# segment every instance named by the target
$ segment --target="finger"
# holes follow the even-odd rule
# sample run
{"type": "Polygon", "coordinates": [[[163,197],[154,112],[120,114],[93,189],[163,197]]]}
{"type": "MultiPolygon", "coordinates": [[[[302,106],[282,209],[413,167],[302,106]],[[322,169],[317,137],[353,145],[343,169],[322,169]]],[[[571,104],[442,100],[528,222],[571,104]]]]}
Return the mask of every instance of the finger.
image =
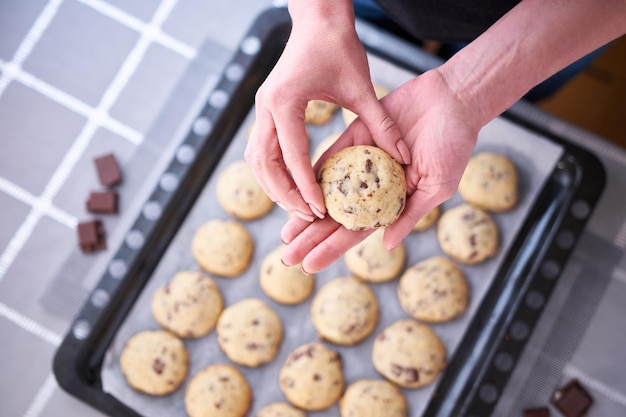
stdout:
{"type": "Polygon", "coordinates": [[[310,222],[303,220],[296,216],[291,216],[284,226],[282,227],[280,237],[281,235],[281,240],[284,244],[288,244],[292,242],[294,238],[304,231],[310,223],[310,222]]]}
{"type": "MultiPolygon", "coordinates": [[[[323,219],[319,219],[311,223],[289,243],[283,252],[282,257],[283,262],[287,265],[295,265],[301,262],[310,251],[322,242],[336,230],[342,227],[329,216],[328,216],[323,219]]],[[[308,272],[314,272],[306,270],[308,272]]]]}
{"type": "Polygon", "coordinates": [[[285,193],[285,203],[289,209],[298,210],[315,216],[322,219],[326,212],[323,197],[312,168],[309,153],[308,137],[304,121],[304,109],[301,115],[296,115],[293,111],[276,121],[277,134],[285,164],[290,171],[294,183],[297,188],[298,193],[285,193]]]}
{"type": "Polygon", "coordinates": [[[404,209],[399,218],[392,224],[386,227],[385,233],[383,238],[383,242],[386,249],[391,250],[395,249],[412,230],[416,223],[434,207],[441,203],[437,198],[422,190],[419,189],[408,198],[404,209]]]}
{"type": "Polygon", "coordinates": [[[301,262],[303,270],[308,273],[316,273],[322,270],[338,259],[348,250],[374,232],[377,229],[372,229],[357,231],[348,230],[344,227],[338,227],[336,230],[317,243],[308,253],[301,262]]]}

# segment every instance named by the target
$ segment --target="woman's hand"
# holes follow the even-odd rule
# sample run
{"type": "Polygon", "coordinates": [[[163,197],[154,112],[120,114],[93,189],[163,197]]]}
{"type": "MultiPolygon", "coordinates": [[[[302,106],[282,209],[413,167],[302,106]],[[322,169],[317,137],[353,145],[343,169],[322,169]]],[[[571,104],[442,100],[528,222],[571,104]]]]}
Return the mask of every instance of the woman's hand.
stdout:
{"type": "MultiPolygon", "coordinates": [[[[385,108],[396,123],[411,151],[411,163],[405,167],[408,199],[404,210],[396,222],[386,228],[384,239],[385,246],[391,250],[400,244],[404,237],[410,233],[415,223],[431,209],[445,201],[455,193],[461,176],[474,149],[478,132],[483,125],[479,113],[460,102],[437,71],[433,70],[409,81],[381,100],[385,108]]],[[[310,273],[318,272],[338,258],[347,250],[371,234],[373,230],[355,232],[346,229],[329,217],[309,223],[294,217],[282,228],[281,239],[289,245],[283,253],[283,260],[288,266],[302,262],[302,269],[310,273]]],[[[374,143],[364,123],[357,118],[332,147],[327,150],[314,168],[319,169],[323,160],[346,146],[374,143]]]]}

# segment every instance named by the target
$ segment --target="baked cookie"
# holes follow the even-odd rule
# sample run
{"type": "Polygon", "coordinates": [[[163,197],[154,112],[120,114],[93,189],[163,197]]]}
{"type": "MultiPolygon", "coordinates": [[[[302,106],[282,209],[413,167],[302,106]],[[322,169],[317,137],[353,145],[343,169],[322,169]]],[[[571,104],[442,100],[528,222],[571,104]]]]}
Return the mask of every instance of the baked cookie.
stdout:
{"type": "Polygon", "coordinates": [[[342,345],[353,345],[363,340],[374,330],[379,318],[379,308],[377,298],[368,285],[353,277],[344,277],[334,279],[320,288],[312,300],[311,309],[311,318],[319,337],[332,343],[342,345]]]}
{"type": "Polygon", "coordinates": [[[448,321],[460,315],[467,309],[469,291],[466,279],[460,268],[452,261],[444,257],[436,256],[419,262],[406,270],[399,281],[397,290],[400,303],[405,312],[417,320],[438,323],[448,321]]]}
{"type": "Polygon", "coordinates": [[[251,405],[252,399],[252,391],[247,381],[238,369],[228,364],[214,364],[199,371],[188,383],[185,394],[185,408],[189,417],[242,417],[246,415],[251,405]]]}
{"type": "Polygon", "coordinates": [[[176,274],[172,280],[161,287],[154,293],[151,304],[151,308],[155,319],[160,326],[183,338],[196,338],[204,336],[214,328],[223,307],[223,300],[218,286],[211,278],[199,272],[189,271],[181,271],[176,274]]]}
{"type": "MultiPolygon", "coordinates": [[[[357,115],[351,111],[345,108],[342,108],[342,116],[346,126],[349,126],[357,117],[357,115]]],[[[389,93],[388,89],[378,84],[374,83],[373,85],[376,97],[380,100],[381,98],[385,96],[389,93]]]]}
{"type": "Polygon", "coordinates": [[[354,275],[363,280],[375,283],[385,282],[393,279],[398,276],[405,264],[406,258],[406,251],[405,247],[402,243],[392,251],[388,251],[383,244],[384,228],[380,228],[365,239],[344,253],[344,260],[347,267],[354,275]]]}
{"type": "Polygon", "coordinates": [[[252,220],[265,216],[273,207],[274,203],[265,193],[257,181],[252,170],[246,162],[242,160],[238,160],[227,166],[219,175],[216,186],[216,194],[218,202],[225,212],[241,220],[252,220]]]}
{"type": "Polygon", "coordinates": [[[321,410],[331,407],[340,397],[344,387],[344,380],[341,359],[338,353],[319,343],[311,343],[300,346],[290,353],[280,371],[279,376],[279,384],[283,393],[291,404],[299,408],[310,411],[321,410]]]}
{"type": "Polygon", "coordinates": [[[264,302],[258,299],[248,298],[226,308],[219,317],[216,329],[219,346],[229,359],[241,365],[252,367],[257,367],[272,360],[278,352],[283,336],[283,327],[280,317],[264,302]]]}
{"type": "Polygon", "coordinates": [[[272,403],[265,406],[260,410],[256,413],[255,417],[307,417],[305,412],[297,409],[293,407],[286,403],[272,403]]]}
{"type": "Polygon", "coordinates": [[[459,194],[468,203],[488,211],[501,212],[510,210],[516,205],[518,198],[518,178],[517,171],[513,163],[505,156],[489,152],[481,152],[471,157],[467,165],[458,187],[459,194]]]}
{"type": "Polygon", "coordinates": [[[260,269],[259,280],[260,287],[267,296],[278,303],[291,305],[299,303],[307,299],[314,290],[315,280],[315,275],[311,274],[309,275],[303,273],[299,265],[291,266],[287,266],[280,260],[285,246],[279,246],[267,255],[263,261],[260,269]]]}
{"type": "Polygon", "coordinates": [[[162,330],[150,330],[137,333],[128,340],[123,349],[120,356],[120,365],[121,371],[130,386],[140,392],[156,396],[166,395],[176,390],[186,378],[189,366],[189,358],[188,353],[182,341],[168,331],[162,330]]]}
{"type": "Polygon", "coordinates": [[[427,230],[429,228],[436,222],[440,215],[441,210],[440,206],[436,206],[424,215],[414,226],[411,230],[418,232],[427,230]]]}
{"type": "Polygon", "coordinates": [[[411,319],[402,319],[390,325],[377,335],[373,345],[372,354],[373,365],[379,373],[392,382],[407,388],[418,388],[431,383],[446,366],[446,352],[443,344],[435,332],[428,326],[411,319]]]}
{"type": "Polygon", "coordinates": [[[343,396],[340,400],[340,417],[407,417],[407,405],[406,400],[401,390],[393,384],[385,380],[369,379],[361,379],[351,384],[346,390],[343,396]]]}
{"type": "Polygon", "coordinates": [[[313,100],[309,101],[305,110],[305,123],[317,125],[321,125],[329,122],[339,107],[337,104],[332,103],[321,100],[313,100]]]}
{"type": "Polygon", "coordinates": [[[322,155],[341,135],[341,133],[333,133],[320,142],[316,147],[314,151],[313,155],[311,159],[313,166],[317,161],[322,155]]]}
{"type": "Polygon", "coordinates": [[[480,209],[467,204],[463,204],[444,212],[439,221],[437,235],[441,248],[445,253],[461,263],[471,265],[479,263],[493,256],[497,251],[499,244],[499,239],[497,226],[489,214],[480,209]]]}
{"type": "Polygon", "coordinates": [[[336,221],[351,230],[360,230],[386,226],[394,222],[404,209],[406,198],[406,184],[404,171],[401,165],[385,152],[375,146],[359,145],[345,148],[323,162],[318,175],[318,182],[321,186],[328,214],[336,221]]]}
{"type": "Polygon", "coordinates": [[[194,258],[200,267],[206,272],[225,277],[235,277],[241,274],[249,267],[254,249],[254,242],[251,235],[244,226],[236,221],[215,219],[205,223],[197,230],[193,238],[191,247],[194,258]]]}

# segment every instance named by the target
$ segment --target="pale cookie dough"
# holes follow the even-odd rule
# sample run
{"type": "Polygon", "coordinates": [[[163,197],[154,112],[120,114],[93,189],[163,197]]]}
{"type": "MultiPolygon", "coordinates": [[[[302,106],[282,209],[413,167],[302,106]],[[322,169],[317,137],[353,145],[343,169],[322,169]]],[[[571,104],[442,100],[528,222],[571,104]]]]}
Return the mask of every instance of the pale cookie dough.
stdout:
{"type": "Polygon", "coordinates": [[[241,274],[249,267],[254,249],[254,241],[251,235],[243,225],[235,221],[217,219],[208,221],[197,230],[193,238],[191,247],[194,258],[200,267],[206,272],[225,277],[235,277],[241,274]]]}
{"type": "Polygon", "coordinates": [[[272,403],[265,406],[260,410],[256,413],[255,417],[307,417],[306,413],[293,407],[286,403],[272,403]]]}
{"type": "Polygon", "coordinates": [[[198,372],[188,383],[185,394],[185,409],[190,417],[242,417],[246,415],[250,408],[253,396],[252,391],[247,381],[240,371],[231,365],[223,364],[214,364],[198,372]]]}
{"type": "Polygon", "coordinates": [[[239,219],[247,221],[257,219],[264,216],[273,208],[274,204],[272,200],[267,196],[257,181],[252,170],[248,164],[242,160],[232,162],[220,174],[217,180],[216,189],[216,194],[218,202],[225,212],[239,219]]]}
{"type": "Polygon", "coordinates": [[[514,164],[505,156],[489,152],[481,152],[470,158],[459,184],[458,191],[462,198],[467,202],[488,211],[501,212],[510,210],[516,205],[518,198],[518,176],[514,164]]]}
{"type": "Polygon", "coordinates": [[[436,256],[419,262],[406,270],[400,279],[398,285],[398,295],[400,303],[405,312],[414,318],[423,321],[437,323],[446,322],[462,314],[467,308],[469,291],[466,279],[460,268],[453,262],[447,258],[436,256]]]}
{"type": "Polygon", "coordinates": [[[283,336],[283,327],[280,317],[264,302],[257,299],[249,298],[238,302],[226,308],[219,317],[216,329],[219,346],[229,359],[236,363],[249,367],[256,367],[271,361],[277,355],[283,336]]]}
{"type": "Polygon", "coordinates": [[[279,374],[279,384],[283,393],[291,404],[301,409],[312,411],[321,410],[328,408],[335,404],[343,392],[344,386],[344,379],[341,359],[338,353],[319,343],[309,343],[296,348],[288,357],[279,374]]]}
{"type": "Polygon", "coordinates": [[[373,146],[360,145],[345,148],[324,161],[319,171],[318,182],[321,186],[328,214],[336,221],[351,230],[360,230],[387,226],[395,221],[403,211],[406,200],[406,183],[403,167],[383,150],[373,146]]]}
{"type": "Polygon", "coordinates": [[[383,376],[392,382],[407,388],[416,388],[424,386],[432,382],[446,366],[446,353],[444,345],[434,331],[426,325],[411,319],[402,319],[390,325],[377,335],[372,350],[372,358],[375,369],[383,376]]]}
{"type": "Polygon", "coordinates": [[[341,133],[333,133],[320,142],[316,147],[314,151],[313,155],[311,159],[313,166],[317,161],[328,148],[333,145],[336,140],[340,137],[341,133]]]}
{"type": "Polygon", "coordinates": [[[360,281],[354,277],[344,277],[334,279],[320,288],[314,297],[311,306],[311,318],[319,337],[332,343],[342,345],[353,345],[361,341],[372,333],[378,321],[379,315],[379,306],[376,296],[366,283],[360,281]]]}
{"type": "Polygon", "coordinates": [[[315,275],[312,274],[308,275],[303,272],[300,265],[286,266],[281,260],[282,253],[285,247],[281,245],[268,254],[263,261],[260,269],[259,278],[260,287],[267,296],[278,303],[291,305],[300,303],[307,299],[314,290],[315,280],[315,275]]]}
{"type": "Polygon", "coordinates": [[[440,215],[441,211],[440,206],[436,206],[428,212],[416,223],[412,229],[412,231],[419,232],[424,231],[431,227],[438,219],[440,215]]]}
{"type": "Polygon", "coordinates": [[[120,365],[121,371],[129,385],[136,390],[150,395],[159,396],[170,394],[180,386],[187,376],[189,365],[189,358],[188,353],[182,341],[171,333],[163,330],[148,330],[135,334],[127,341],[120,355],[120,365]]]}
{"type": "Polygon", "coordinates": [[[309,101],[305,110],[305,123],[317,125],[321,125],[329,122],[339,107],[337,104],[332,103],[321,100],[313,100],[309,101]]]}
{"type": "MultiPolygon", "coordinates": [[[[345,108],[342,108],[342,116],[346,126],[349,126],[357,117],[357,115],[351,111],[345,108]]],[[[389,93],[388,89],[378,84],[374,83],[373,85],[376,96],[379,100],[385,96],[389,93]]]]}
{"type": "Polygon", "coordinates": [[[468,204],[462,204],[443,213],[438,223],[437,235],[441,247],[444,252],[459,262],[469,265],[477,264],[495,255],[499,245],[499,239],[497,226],[489,214],[468,204]]]}
{"type": "Polygon", "coordinates": [[[346,390],[343,396],[340,400],[340,413],[341,417],[407,417],[407,405],[406,400],[401,390],[393,384],[385,380],[369,379],[361,379],[351,384],[346,390]]]}
{"type": "Polygon", "coordinates": [[[179,271],[172,280],[161,287],[154,293],[151,304],[151,308],[155,319],[160,326],[183,338],[196,338],[204,336],[214,328],[223,306],[223,300],[218,286],[211,278],[199,272],[191,271],[179,271]]]}
{"type": "Polygon", "coordinates": [[[384,247],[383,242],[384,228],[380,228],[365,239],[344,253],[344,260],[348,269],[356,276],[362,280],[374,283],[379,283],[389,281],[398,276],[404,267],[406,260],[406,250],[403,243],[393,250],[389,251],[384,247]]]}

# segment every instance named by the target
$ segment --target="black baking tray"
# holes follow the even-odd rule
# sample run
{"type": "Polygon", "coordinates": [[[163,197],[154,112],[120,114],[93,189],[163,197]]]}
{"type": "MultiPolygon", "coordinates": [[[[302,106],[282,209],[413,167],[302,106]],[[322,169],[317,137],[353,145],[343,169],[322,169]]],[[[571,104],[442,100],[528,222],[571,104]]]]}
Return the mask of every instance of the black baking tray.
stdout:
{"type": "MultiPolygon", "coordinates": [[[[54,356],[53,370],[60,386],[69,393],[107,414],[115,417],[142,416],[138,410],[134,410],[103,390],[100,370],[106,353],[116,333],[215,169],[225,151],[254,104],[254,94],[271,70],[281,54],[291,29],[291,21],[285,8],[274,8],[263,12],[252,25],[197,118],[207,129],[195,129],[191,126],[181,145],[195,152],[192,162],[173,157],[165,173],[179,182],[174,189],[157,185],[148,200],[163,208],[157,220],[140,213],[129,231],[145,235],[145,243],[139,247],[123,241],[92,293],[108,294],[108,303],[86,301],[54,356]]],[[[558,279],[604,188],[605,172],[599,160],[592,154],[534,124],[524,117],[510,110],[502,116],[562,146],[564,150],[562,157],[549,177],[523,224],[496,277],[439,382],[424,415],[430,417],[458,416],[479,417],[490,416],[558,279]]],[[[440,63],[411,44],[360,20],[356,28],[368,52],[416,73],[423,72],[440,63]]]]}

